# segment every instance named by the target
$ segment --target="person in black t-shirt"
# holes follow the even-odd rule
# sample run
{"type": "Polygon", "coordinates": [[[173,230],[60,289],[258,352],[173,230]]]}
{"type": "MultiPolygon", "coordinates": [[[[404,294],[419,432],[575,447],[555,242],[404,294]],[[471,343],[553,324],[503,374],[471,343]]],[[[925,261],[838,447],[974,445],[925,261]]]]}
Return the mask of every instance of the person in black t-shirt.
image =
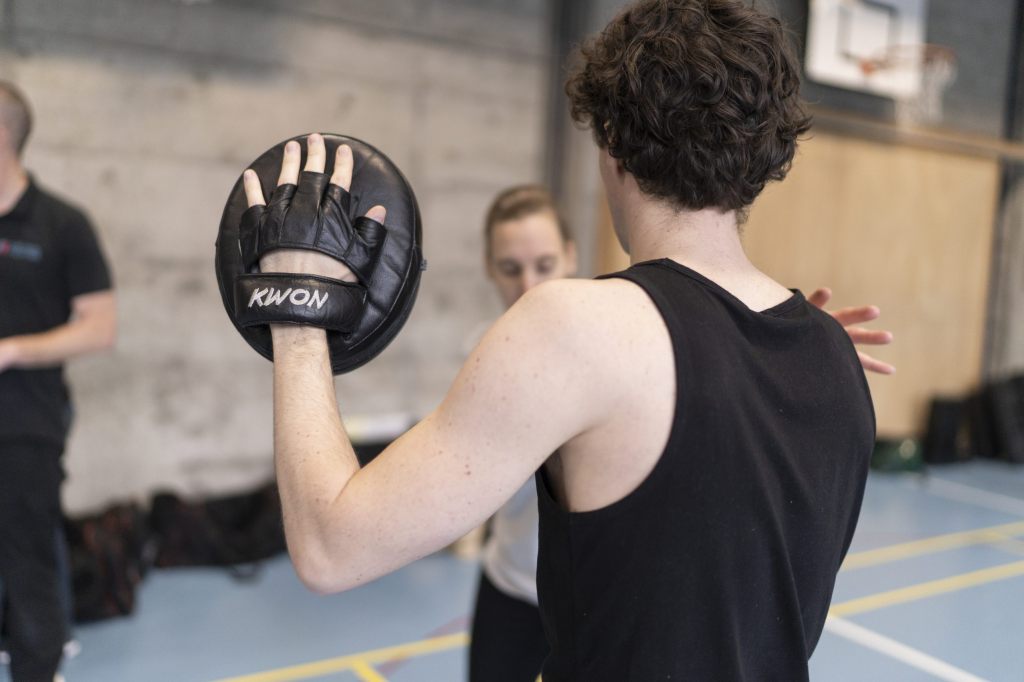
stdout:
{"type": "Polygon", "coordinates": [[[63,378],[63,364],[67,359],[113,347],[116,331],[116,307],[108,270],[92,227],[83,213],[38,187],[23,166],[21,156],[31,129],[31,113],[24,96],[12,85],[0,81],[0,582],[4,631],[14,681],[52,679],[58,668],[67,628],[61,597],[55,534],[60,522],[59,486],[64,473],[60,461],[71,420],[70,397],[63,378]]]}

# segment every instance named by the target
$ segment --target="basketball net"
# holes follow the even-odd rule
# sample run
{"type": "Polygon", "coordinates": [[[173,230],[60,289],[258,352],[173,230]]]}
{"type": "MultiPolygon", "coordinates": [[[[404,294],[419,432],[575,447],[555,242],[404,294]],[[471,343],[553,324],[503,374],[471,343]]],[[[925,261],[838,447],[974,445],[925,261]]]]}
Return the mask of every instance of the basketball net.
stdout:
{"type": "Polygon", "coordinates": [[[862,59],[859,66],[866,79],[870,79],[882,73],[911,72],[917,71],[920,75],[920,87],[916,94],[895,97],[895,121],[902,125],[932,125],[941,123],[943,116],[943,95],[957,76],[957,61],[954,51],[947,47],[933,44],[892,46],[881,57],[862,59]]]}

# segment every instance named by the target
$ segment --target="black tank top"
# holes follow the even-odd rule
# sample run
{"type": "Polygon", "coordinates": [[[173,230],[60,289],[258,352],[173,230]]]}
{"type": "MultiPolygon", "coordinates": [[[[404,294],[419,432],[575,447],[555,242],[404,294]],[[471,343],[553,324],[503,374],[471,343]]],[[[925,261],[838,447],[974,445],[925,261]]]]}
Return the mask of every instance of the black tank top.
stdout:
{"type": "Polygon", "coordinates": [[[720,286],[672,260],[645,262],[610,276],[631,280],[647,292],[668,326],[675,358],[677,404],[668,444],[649,476],[631,494],[603,509],[568,514],[554,498],[543,469],[537,474],[540,511],[539,600],[551,652],[543,670],[543,682],[756,680],[793,682],[808,679],[807,662],[822,631],[837,574],[855,529],[874,440],[874,414],[868,387],[853,345],[840,325],[797,293],[774,308],[756,313],[720,286]]]}

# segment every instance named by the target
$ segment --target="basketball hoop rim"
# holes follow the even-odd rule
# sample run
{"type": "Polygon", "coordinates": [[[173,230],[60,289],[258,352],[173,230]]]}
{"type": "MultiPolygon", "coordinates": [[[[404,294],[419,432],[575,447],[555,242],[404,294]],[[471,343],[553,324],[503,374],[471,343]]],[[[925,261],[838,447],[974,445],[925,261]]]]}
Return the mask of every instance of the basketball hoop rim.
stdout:
{"type": "Polygon", "coordinates": [[[938,62],[945,62],[955,68],[958,63],[956,52],[948,46],[935,43],[921,43],[919,44],[898,44],[887,47],[881,56],[863,58],[859,60],[859,68],[867,78],[880,71],[891,70],[901,64],[909,64],[920,55],[922,65],[938,62]]]}

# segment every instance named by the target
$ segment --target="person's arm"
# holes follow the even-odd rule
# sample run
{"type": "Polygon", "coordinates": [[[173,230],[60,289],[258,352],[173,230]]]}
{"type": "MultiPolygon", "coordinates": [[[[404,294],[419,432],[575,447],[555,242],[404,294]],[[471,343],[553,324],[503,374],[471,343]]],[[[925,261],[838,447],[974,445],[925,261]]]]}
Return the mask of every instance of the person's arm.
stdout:
{"type": "Polygon", "coordinates": [[[334,592],[364,583],[445,546],[478,525],[510,498],[559,446],[585,429],[604,402],[583,394],[578,365],[564,339],[553,339],[553,333],[537,333],[538,324],[556,308],[559,294],[541,290],[528,296],[498,322],[467,362],[439,408],[381,453],[363,470],[359,466],[338,414],[325,339],[322,333],[305,328],[275,328],[275,457],[290,552],[302,581],[318,592],[334,592]]]}
{"type": "Polygon", "coordinates": [[[107,290],[75,296],[71,301],[72,315],[68,322],[45,332],[0,338],[0,372],[13,368],[34,368],[56,365],[74,357],[111,348],[116,340],[116,301],[113,291],[107,290]]]}
{"type": "MultiPolygon", "coordinates": [[[[496,323],[467,361],[440,407],[381,453],[361,470],[338,413],[325,333],[312,327],[272,326],[274,350],[274,436],[275,460],[289,551],[301,580],[317,592],[335,592],[365,583],[444,546],[479,524],[513,495],[558,447],[592,425],[613,408],[615,394],[602,385],[604,365],[583,347],[592,331],[577,304],[579,287],[588,283],[550,282],[528,293],[496,323]]],[[[337,278],[350,275],[342,264],[318,253],[278,250],[261,259],[262,272],[307,272],[337,278]]],[[[299,147],[286,147],[280,183],[298,182],[299,147]]],[[[339,151],[331,181],[347,188],[351,177],[351,157],[343,146],[339,151]]],[[[324,171],[322,138],[310,136],[307,170],[324,171]]],[[[244,179],[250,204],[264,201],[257,177],[248,171],[244,179]]],[[[377,206],[368,215],[381,220],[383,212],[377,206]]]]}
{"type": "MultiPolygon", "coordinates": [[[[869,305],[844,308],[833,311],[826,311],[844,327],[854,344],[859,345],[886,345],[892,342],[893,335],[892,331],[867,329],[857,325],[877,319],[881,315],[878,307],[869,305]]],[[[857,353],[863,368],[867,371],[888,375],[895,373],[896,369],[893,365],[880,361],[857,348],[857,353]]],[[[808,298],[808,302],[823,310],[833,294],[829,288],[821,288],[814,291],[808,298]]]]}

